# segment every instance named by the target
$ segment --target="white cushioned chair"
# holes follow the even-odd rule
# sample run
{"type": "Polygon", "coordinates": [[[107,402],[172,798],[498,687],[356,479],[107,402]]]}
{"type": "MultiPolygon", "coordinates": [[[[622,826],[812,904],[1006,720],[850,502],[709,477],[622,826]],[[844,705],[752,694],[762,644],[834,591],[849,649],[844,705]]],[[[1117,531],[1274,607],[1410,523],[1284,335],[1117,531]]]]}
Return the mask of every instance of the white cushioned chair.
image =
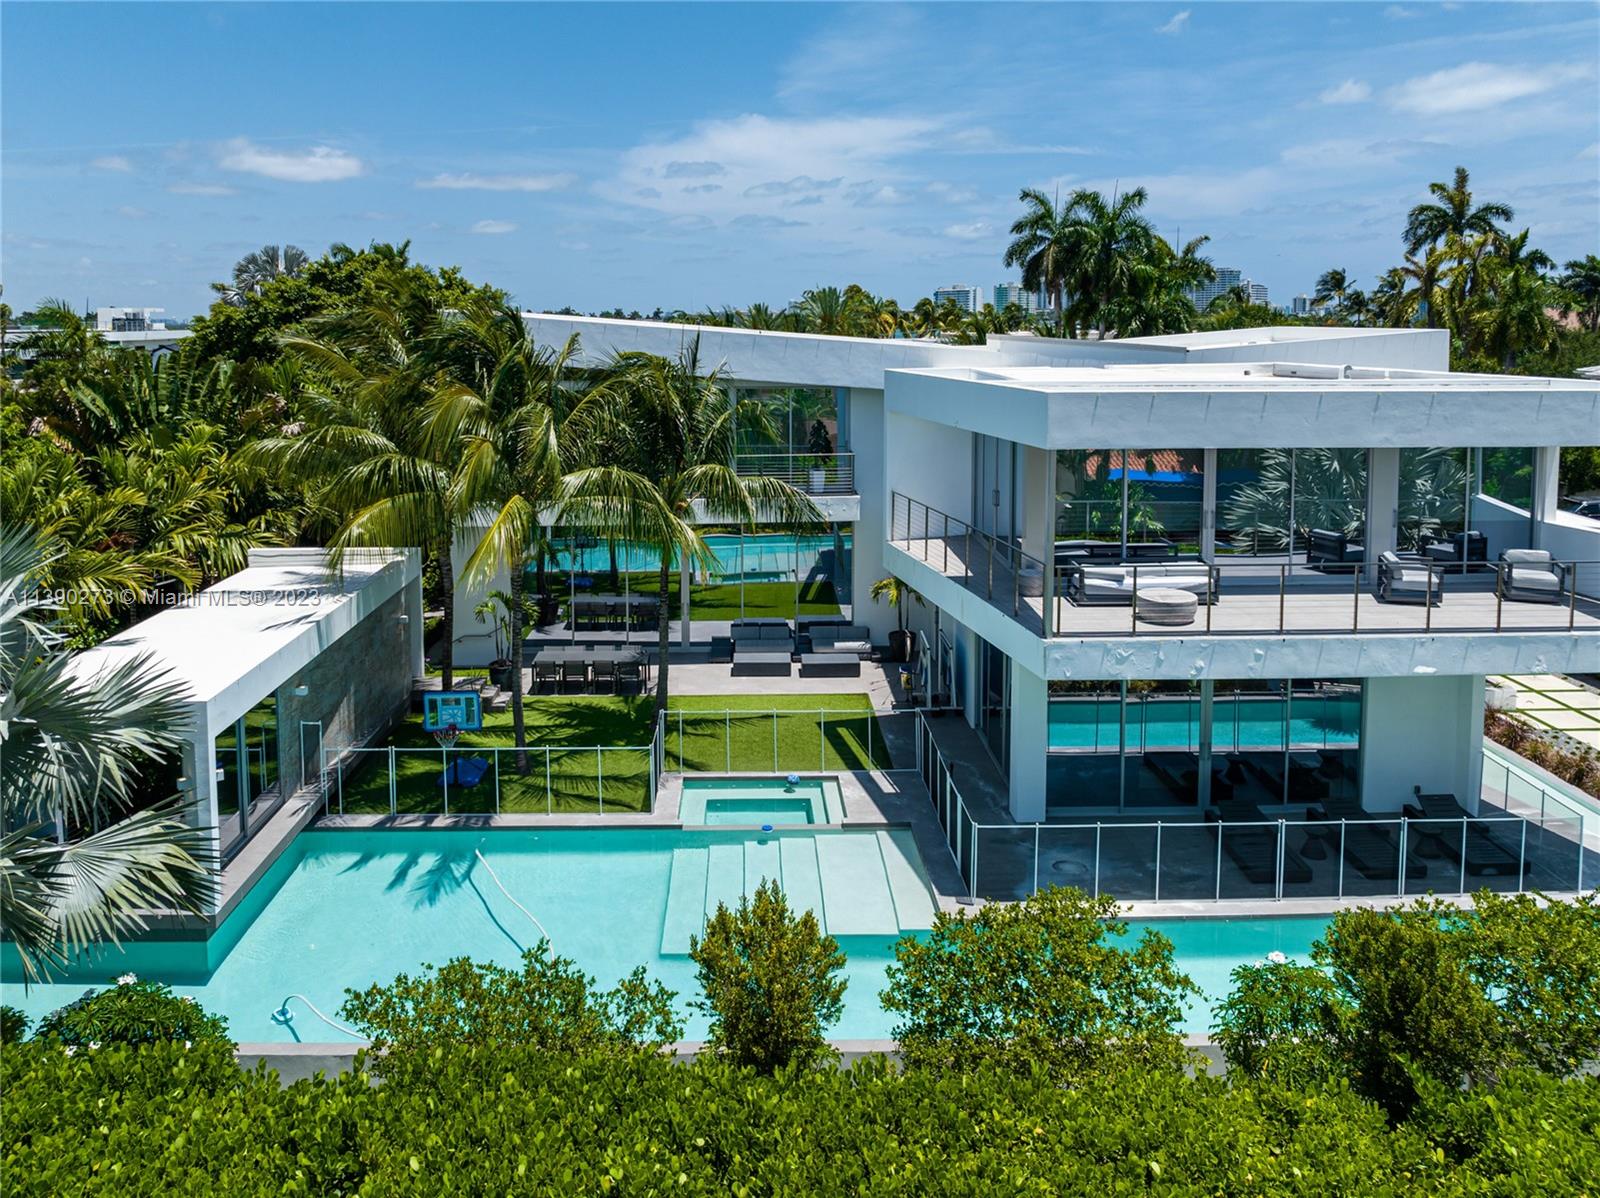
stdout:
{"type": "Polygon", "coordinates": [[[1443,574],[1430,562],[1404,560],[1392,551],[1384,551],[1378,558],[1378,599],[1388,602],[1442,603],[1444,579],[1443,574]]]}
{"type": "Polygon", "coordinates": [[[1568,566],[1554,560],[1548,551],[1535,549],[1507,549],[1500,553],[1501,569],[1499,582],[1502,596],[1508,599],[1555,603],[1563,600],[1568,566]]]}

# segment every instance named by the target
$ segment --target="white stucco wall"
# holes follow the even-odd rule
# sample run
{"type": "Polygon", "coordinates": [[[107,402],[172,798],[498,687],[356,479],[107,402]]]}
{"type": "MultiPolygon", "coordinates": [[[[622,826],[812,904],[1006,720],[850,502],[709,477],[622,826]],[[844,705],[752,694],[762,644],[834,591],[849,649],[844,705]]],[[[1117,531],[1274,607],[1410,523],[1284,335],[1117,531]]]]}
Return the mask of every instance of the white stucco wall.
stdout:
{"type": "Polygon", "coordinates": [[[1450,793],[1471,811],[1476,809],[1481,787],[1484,680],[1481,675],[1398,678],[1372,678],[1365,684],[1360,746],[1363,804],[1369,811],[1398,811],[1411,798],[1414,786],[1421,786],[1425,793],[1450,793]]]}

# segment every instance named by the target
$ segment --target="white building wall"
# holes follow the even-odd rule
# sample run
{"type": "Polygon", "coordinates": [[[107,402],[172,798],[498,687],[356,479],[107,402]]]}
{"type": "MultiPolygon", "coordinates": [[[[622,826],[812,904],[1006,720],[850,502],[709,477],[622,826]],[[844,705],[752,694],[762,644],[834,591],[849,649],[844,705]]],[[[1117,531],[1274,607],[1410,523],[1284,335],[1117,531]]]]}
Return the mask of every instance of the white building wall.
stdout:
{"type": "Polygon", "coordinates": [[[1372,812],[1397,812],[1412,798],[1414,786],[1421,786],[1424,793],[1451,793],[1470,810],[1476,810],[1481,787],[1484,686],[1483,675],[1371,678],[1365,683],[1360,746],[1363,805],[1372,812]]]}
{"type": "Polygon", "coordinates": [[[1010,674],[1011,698],[1008,725],[1010,748],[1008,792],[1010,814],[1019,822],[1039,822],[1045,819],[1047,788],[1048,716],[1048,686],[1044,678],[1012,662],[1010,674]]]}

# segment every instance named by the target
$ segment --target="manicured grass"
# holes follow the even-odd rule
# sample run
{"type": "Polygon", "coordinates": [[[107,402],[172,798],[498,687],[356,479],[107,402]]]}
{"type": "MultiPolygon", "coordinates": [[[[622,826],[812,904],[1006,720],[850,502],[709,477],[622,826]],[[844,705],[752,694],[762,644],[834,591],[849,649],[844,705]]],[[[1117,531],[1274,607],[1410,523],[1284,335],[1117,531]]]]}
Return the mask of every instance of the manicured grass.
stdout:
{"type": "MultiPolygon", "coordinates": [[[[740,584],[733,582],[714,582],[691,584],[690,601],[692,619],[731,620],[740,618],[813,616],[836,615],[841,612],[834,585],[828,580],[814,580],[801,585],[797,611],[795,583],[783,581],[748,582],[743,584],[744,600],[741,614],[740,584]]],[[[627,574],[626,589],[630,594],[659,595],[659,576],[653,573],[632,572],[627,574]]],[[[681,589],[675,574],[668,585],[668,618],[679,617],[681,589]]],[[[551,577],[548,583],[565,608],[565,600],[569,593],[565,577],[551,577]]],[[[609,575],[602,572],[591,576],[594,580],[593,591],[612,591],[609,575]]],[[[620,594],[625,588],[620,577],[615,590],[620,594]]]]}
{"type": "MultiPolygon", "coordinates": [[[[483,731],[464,734],[448,756],[422,728],[420,715],[410,715],[389,737],[395,753],[395,810],[405,813],[443,812],[445,762],[484,757],[491,769],[472,787],[449,785],[449,810],[453,813],[494,812],[497,756],[500,812],[588,812],[603,809],[642,811],[650,809],[648,750],[653,701],[650,697],[586,696],[533,696],[525,701],[527,772],[519,768],[510,711],[486,712],[483,731]]],[[[665,749],[667,769],[700,772],[740,771],[774,773],[890,768],[893,764],[866,694],[683,696],[670,699],[665,749]]],[[[387,749],[365,750],[342,776],[343,812],[378,814],[390,811],[387,749]]]]}

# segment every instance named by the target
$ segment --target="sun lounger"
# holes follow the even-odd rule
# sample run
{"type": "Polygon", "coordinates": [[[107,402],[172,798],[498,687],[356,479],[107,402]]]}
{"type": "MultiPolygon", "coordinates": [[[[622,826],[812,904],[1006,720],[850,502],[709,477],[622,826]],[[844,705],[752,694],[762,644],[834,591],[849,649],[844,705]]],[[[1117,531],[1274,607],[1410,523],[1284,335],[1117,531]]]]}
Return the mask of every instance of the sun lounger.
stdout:
{"type": "Polygon", "coordinates": [[[1423,825],[1418,830],[1440,854],[1459,864],[1462,860],[1464,826],[1466,873],[1475,876],[1515,876],[1519,867],[1519,856],[1493,836],[1489,825],[1477,821],[1449,794],[1422,794],[1420,787],[1415,789],[1413,801],[1404,808],[1411,818],[1442,822],[1423,825]]]}
{"type": "MultiPolygon", "coordinates": [[[[1287,830],[1274,825],[1249,822],[1234,823],[1235,819],[1261,818],[1261,813],[1249,802],[1230,803],[1226,816],[1208,811],[1206,820],[1220,840],[1222,849],[1249,882],[1256,885],[1274,885],[1277,879],[1280,832],[1287,830]]],[[[1283,844],[1283,881],[1287,884],[1303,884],[1312,881],[1313,870],[1295,850],[1283,844]]]]}

